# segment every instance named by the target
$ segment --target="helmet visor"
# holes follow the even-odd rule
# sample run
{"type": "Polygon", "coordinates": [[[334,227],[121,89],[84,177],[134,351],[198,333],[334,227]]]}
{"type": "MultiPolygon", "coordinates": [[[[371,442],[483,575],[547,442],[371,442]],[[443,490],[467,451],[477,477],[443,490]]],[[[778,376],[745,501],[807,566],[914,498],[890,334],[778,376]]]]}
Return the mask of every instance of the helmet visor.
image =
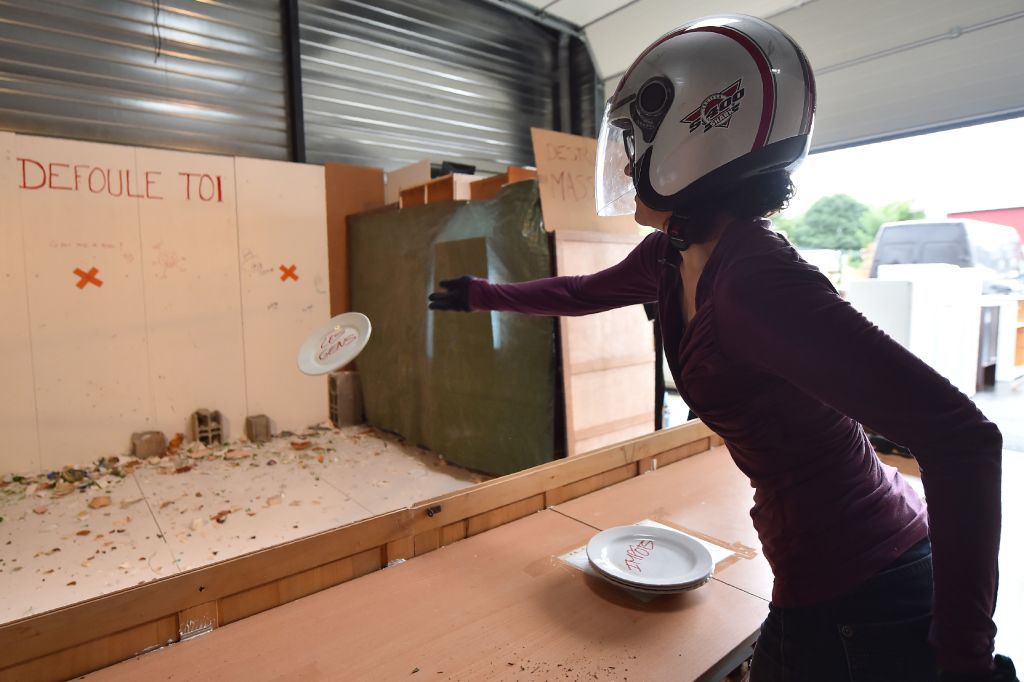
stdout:
{"type": "Polygon", "coordinates": [[[627,168],[632,172],[634,146],[633,129],[628,118],[610,119],[610,101],[605,111],[597,148],[595,172],[595,197],[597,214],[601,216],[612,216],[633,214],[635,210],[635,189],[631,176],[626,174],[627,168]]]}

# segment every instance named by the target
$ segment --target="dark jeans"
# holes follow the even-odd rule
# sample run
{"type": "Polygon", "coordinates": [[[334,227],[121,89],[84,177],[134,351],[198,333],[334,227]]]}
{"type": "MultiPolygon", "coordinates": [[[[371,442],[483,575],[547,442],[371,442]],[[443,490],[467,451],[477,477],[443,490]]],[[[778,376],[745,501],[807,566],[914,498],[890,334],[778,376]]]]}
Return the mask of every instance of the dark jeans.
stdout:
{"type": "Polygon", "coordinates": [[[933,682],[938,679],[934,655],[927,641],[932,609],[932,571],[930,542],[925,538],[889,566],[849,592],[828,602],[808,607],[784,608],[771,605],[755,647],[750,682],[933,682]]]}

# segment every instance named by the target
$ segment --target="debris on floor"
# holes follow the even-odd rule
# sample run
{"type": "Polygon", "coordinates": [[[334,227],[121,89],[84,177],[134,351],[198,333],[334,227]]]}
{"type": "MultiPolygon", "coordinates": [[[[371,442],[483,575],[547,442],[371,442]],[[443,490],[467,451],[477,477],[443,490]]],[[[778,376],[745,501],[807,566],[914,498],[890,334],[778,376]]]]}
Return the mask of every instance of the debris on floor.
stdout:
{"type": "Polygon", "coordinates": [[[477,483],[489,478],[451,465],[438,455],[405,442],[401,437],[363,425],[337,428],[326,422],[297,433],[284,431],[263,444],[242,440],[222,444],[187,442],[181,433],[169,439],[163,452],[143,458],[122,454],[103,457],[88,466],[70,466],[40,474],[0,476],[0,545],[6,548],[0,559],[0,593],[17,596],[0,604],[1,623],[245,554],[400,508],[477,483]]]}

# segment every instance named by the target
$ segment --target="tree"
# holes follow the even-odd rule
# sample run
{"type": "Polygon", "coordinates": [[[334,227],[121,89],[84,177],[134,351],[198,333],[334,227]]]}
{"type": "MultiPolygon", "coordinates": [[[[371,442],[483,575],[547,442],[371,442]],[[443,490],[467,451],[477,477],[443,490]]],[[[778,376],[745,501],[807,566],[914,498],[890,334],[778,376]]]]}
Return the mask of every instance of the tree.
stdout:
{"type": "Polygon", "coordinates": [[[789,238],[795,231],[799,230],[800,217],[794,218],[790,218],[780,214],[771,216],[772,225],[773,229],[789,238]]]}
{"type": "Polygon", "coordinates": [[[864,217],[869,211],[868,207],[847,195],[841,194],[824,197],[815,202],[803,217],[789,225],[789,236],[796,245],[806,248],[838,249],[844,251],[859,250],[871,241],[872,236],[866,234],[863,223],[864,217]]]}
{"type": "Polygon", "coordinates": [[[924,211],[912,210],[909,201],[897,201],[880,208],[874,208],[865,213],[862,219],[862,230],[868,238],[867,243],[874,240],[881,225],[887,222],[921,219],[925,217],[924,211]]]}

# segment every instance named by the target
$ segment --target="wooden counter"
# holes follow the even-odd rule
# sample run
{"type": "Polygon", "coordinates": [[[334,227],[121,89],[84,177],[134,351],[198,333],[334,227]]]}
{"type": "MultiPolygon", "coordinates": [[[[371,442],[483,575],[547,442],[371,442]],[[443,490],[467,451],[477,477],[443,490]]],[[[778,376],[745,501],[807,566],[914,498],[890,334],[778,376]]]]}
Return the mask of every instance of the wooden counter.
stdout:
{"type": "Polygon", "coordinates": [[[761,553],[761,547],[749,515],[754,493],[749,481],[735,466],[725,447],[719,446],[670,465],[554,507],[560,513],[599,529],[635,523],[644,519],[651,519],[734,550],[736,554],[720,563],[715,572],[715,579],[770,601],[773,582],[772,570],[761,553]]]}
{"type": "MultiPolygon", "coordinates": [[[[402,563],[218,629],[208,634],[88,675],[89,680],[294,679],[445,679],[460,680],[549,679],[694,680],[704,675],[719,680],[748,647],[767,611],[767,602],[718,580],[685,594],[660,597],[646,604],[598,579],[587,576],[555,558],[582,545],[595,533],[594,528],[562,514],[574,508],[584,516],[584,506],[567,503],[532,515],[402,563]]],[[[675,512],[653,515],[663,519],[684,518],[693,529],[708,523],[707,533],[748,541],[751,535],[712,522],[715,513],[703,514],[704,500],[693,498],[695,513],[685,514],[678,491],[663,494],[688,478],[690,487],[713,494],[719,462],[730,465],[729,459],[716,449],[691,466],[674,465],[613,487],[627,495],[639,482],[653,503],[655,493],[675,512]],[[698,483],[694,476],[712,476],[698,483]]],[[[581,499],[597,498],[604,490],[581,499]]],[[[745,497],[735,503],[743,509],[745,497]]]]}

